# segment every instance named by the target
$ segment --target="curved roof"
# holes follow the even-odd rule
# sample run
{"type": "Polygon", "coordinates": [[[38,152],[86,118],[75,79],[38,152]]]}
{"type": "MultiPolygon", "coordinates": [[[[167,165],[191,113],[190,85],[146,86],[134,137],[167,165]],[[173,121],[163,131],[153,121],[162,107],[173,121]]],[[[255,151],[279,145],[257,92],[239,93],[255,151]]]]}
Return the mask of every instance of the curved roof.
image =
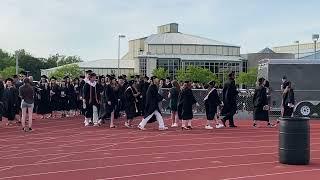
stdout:
{"type": "Polygon", "coordinates": [[[146,43],[151,44],[169,44],[195,45],[209,45],[228,46],[239,47],[239,46],[226,43],[197,36],[180,33],[163,33],[159,34],[154,34],[148,37],[147,38],[145,41],[146,43]]]}
{"type": "Polygon", "coordinates": [[[276,53],[269,48],[267,47],[262,50],[257,53],[269,54],[273,54],[276,53]]]}

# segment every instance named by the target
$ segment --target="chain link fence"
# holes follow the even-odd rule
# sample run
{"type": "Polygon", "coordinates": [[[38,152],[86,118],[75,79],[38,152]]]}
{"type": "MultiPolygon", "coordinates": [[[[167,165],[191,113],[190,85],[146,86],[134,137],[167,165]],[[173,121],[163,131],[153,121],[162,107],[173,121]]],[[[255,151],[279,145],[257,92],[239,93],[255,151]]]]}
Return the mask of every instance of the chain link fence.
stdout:
{"type": "MultiPolygon", "coordinates": [[[[253,105],[253,98],[254,90],[240,90],[240,92],[237,98],[237,111],[236,118],[241,119],[252,119],[253,105]]],[[[193,94],[200,106],[199,107],[195,106],[194,105],[193,112],[194,110],[194,115],[204,116],[205,112],[204,99],[208,92],[208,90],[206,89],[193,89],[193,94]]],[[[162,112],[165,114],[170,114],[171,112],[169,106],[170,99],[168,98],[169,90],[171,89],[161,89],[161,93],[165,100],[161,102],[162,112]]],[[[280,117],[281,112],[279,108],[273,108],[270,113],[270,116],[275,117],[280,117]]],[[[222,90],[218,90],[219,95],[221,100],[222,100],[222,90]]]]}

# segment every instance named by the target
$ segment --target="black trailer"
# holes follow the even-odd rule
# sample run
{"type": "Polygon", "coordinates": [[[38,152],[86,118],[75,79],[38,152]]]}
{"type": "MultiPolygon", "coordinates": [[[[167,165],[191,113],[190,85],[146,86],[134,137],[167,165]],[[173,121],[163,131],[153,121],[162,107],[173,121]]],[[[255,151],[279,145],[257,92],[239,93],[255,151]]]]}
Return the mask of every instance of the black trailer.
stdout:
{"type": "Polygon", "coordinates": [[[281,101],[282,97],[281,84],[282,84],[281,80],[284,75],[291,81],[294,89],[296,102],[295,110],[294,114],[297,116],[302,116],[306,117],[315,116],[320,117],[320,60],[285,59],[265,59],[260,61],[258,69],[258,77],[263,77],[269,81],[272,89],[271,101],[273,106],[272,111],[280,112],[281,101]]]}

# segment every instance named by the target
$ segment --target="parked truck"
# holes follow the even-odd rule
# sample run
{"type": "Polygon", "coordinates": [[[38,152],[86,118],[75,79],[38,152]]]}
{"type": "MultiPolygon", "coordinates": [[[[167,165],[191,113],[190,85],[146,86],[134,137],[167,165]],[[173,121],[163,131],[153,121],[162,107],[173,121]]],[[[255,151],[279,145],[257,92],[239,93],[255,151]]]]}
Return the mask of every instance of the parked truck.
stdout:
{"type": "Polygon", "coordinates": [[[269,80],[272,94],[271,93],[272,112],[280,115],[280,111],[282,99],[281,81],[283,76],[287,77],[288,81],[291,81],[294,89],[296,102],[295,107],[294,115],[298,116],[307,117],[315,116],[318,117],[320,116],[320,59],[316,60],[288,59],[264,59],[259,62],[258,73],[258,77],[262,77],[269,80]]]}

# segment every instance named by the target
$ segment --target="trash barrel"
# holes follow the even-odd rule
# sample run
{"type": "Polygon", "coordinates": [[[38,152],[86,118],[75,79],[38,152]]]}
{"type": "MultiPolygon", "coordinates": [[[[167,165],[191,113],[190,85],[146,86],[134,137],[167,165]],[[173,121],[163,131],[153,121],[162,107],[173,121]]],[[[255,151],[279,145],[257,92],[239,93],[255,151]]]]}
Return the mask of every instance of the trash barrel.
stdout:
{"type": "Polygon", "coordinates": [[[287,118],[280,118],[279,133],[279,159],[280,163],[284,164],[295,165],[305,165],[309,164],[310,158],[310,131],[309,118],[301,117],[289,117],[287,118]]]}

